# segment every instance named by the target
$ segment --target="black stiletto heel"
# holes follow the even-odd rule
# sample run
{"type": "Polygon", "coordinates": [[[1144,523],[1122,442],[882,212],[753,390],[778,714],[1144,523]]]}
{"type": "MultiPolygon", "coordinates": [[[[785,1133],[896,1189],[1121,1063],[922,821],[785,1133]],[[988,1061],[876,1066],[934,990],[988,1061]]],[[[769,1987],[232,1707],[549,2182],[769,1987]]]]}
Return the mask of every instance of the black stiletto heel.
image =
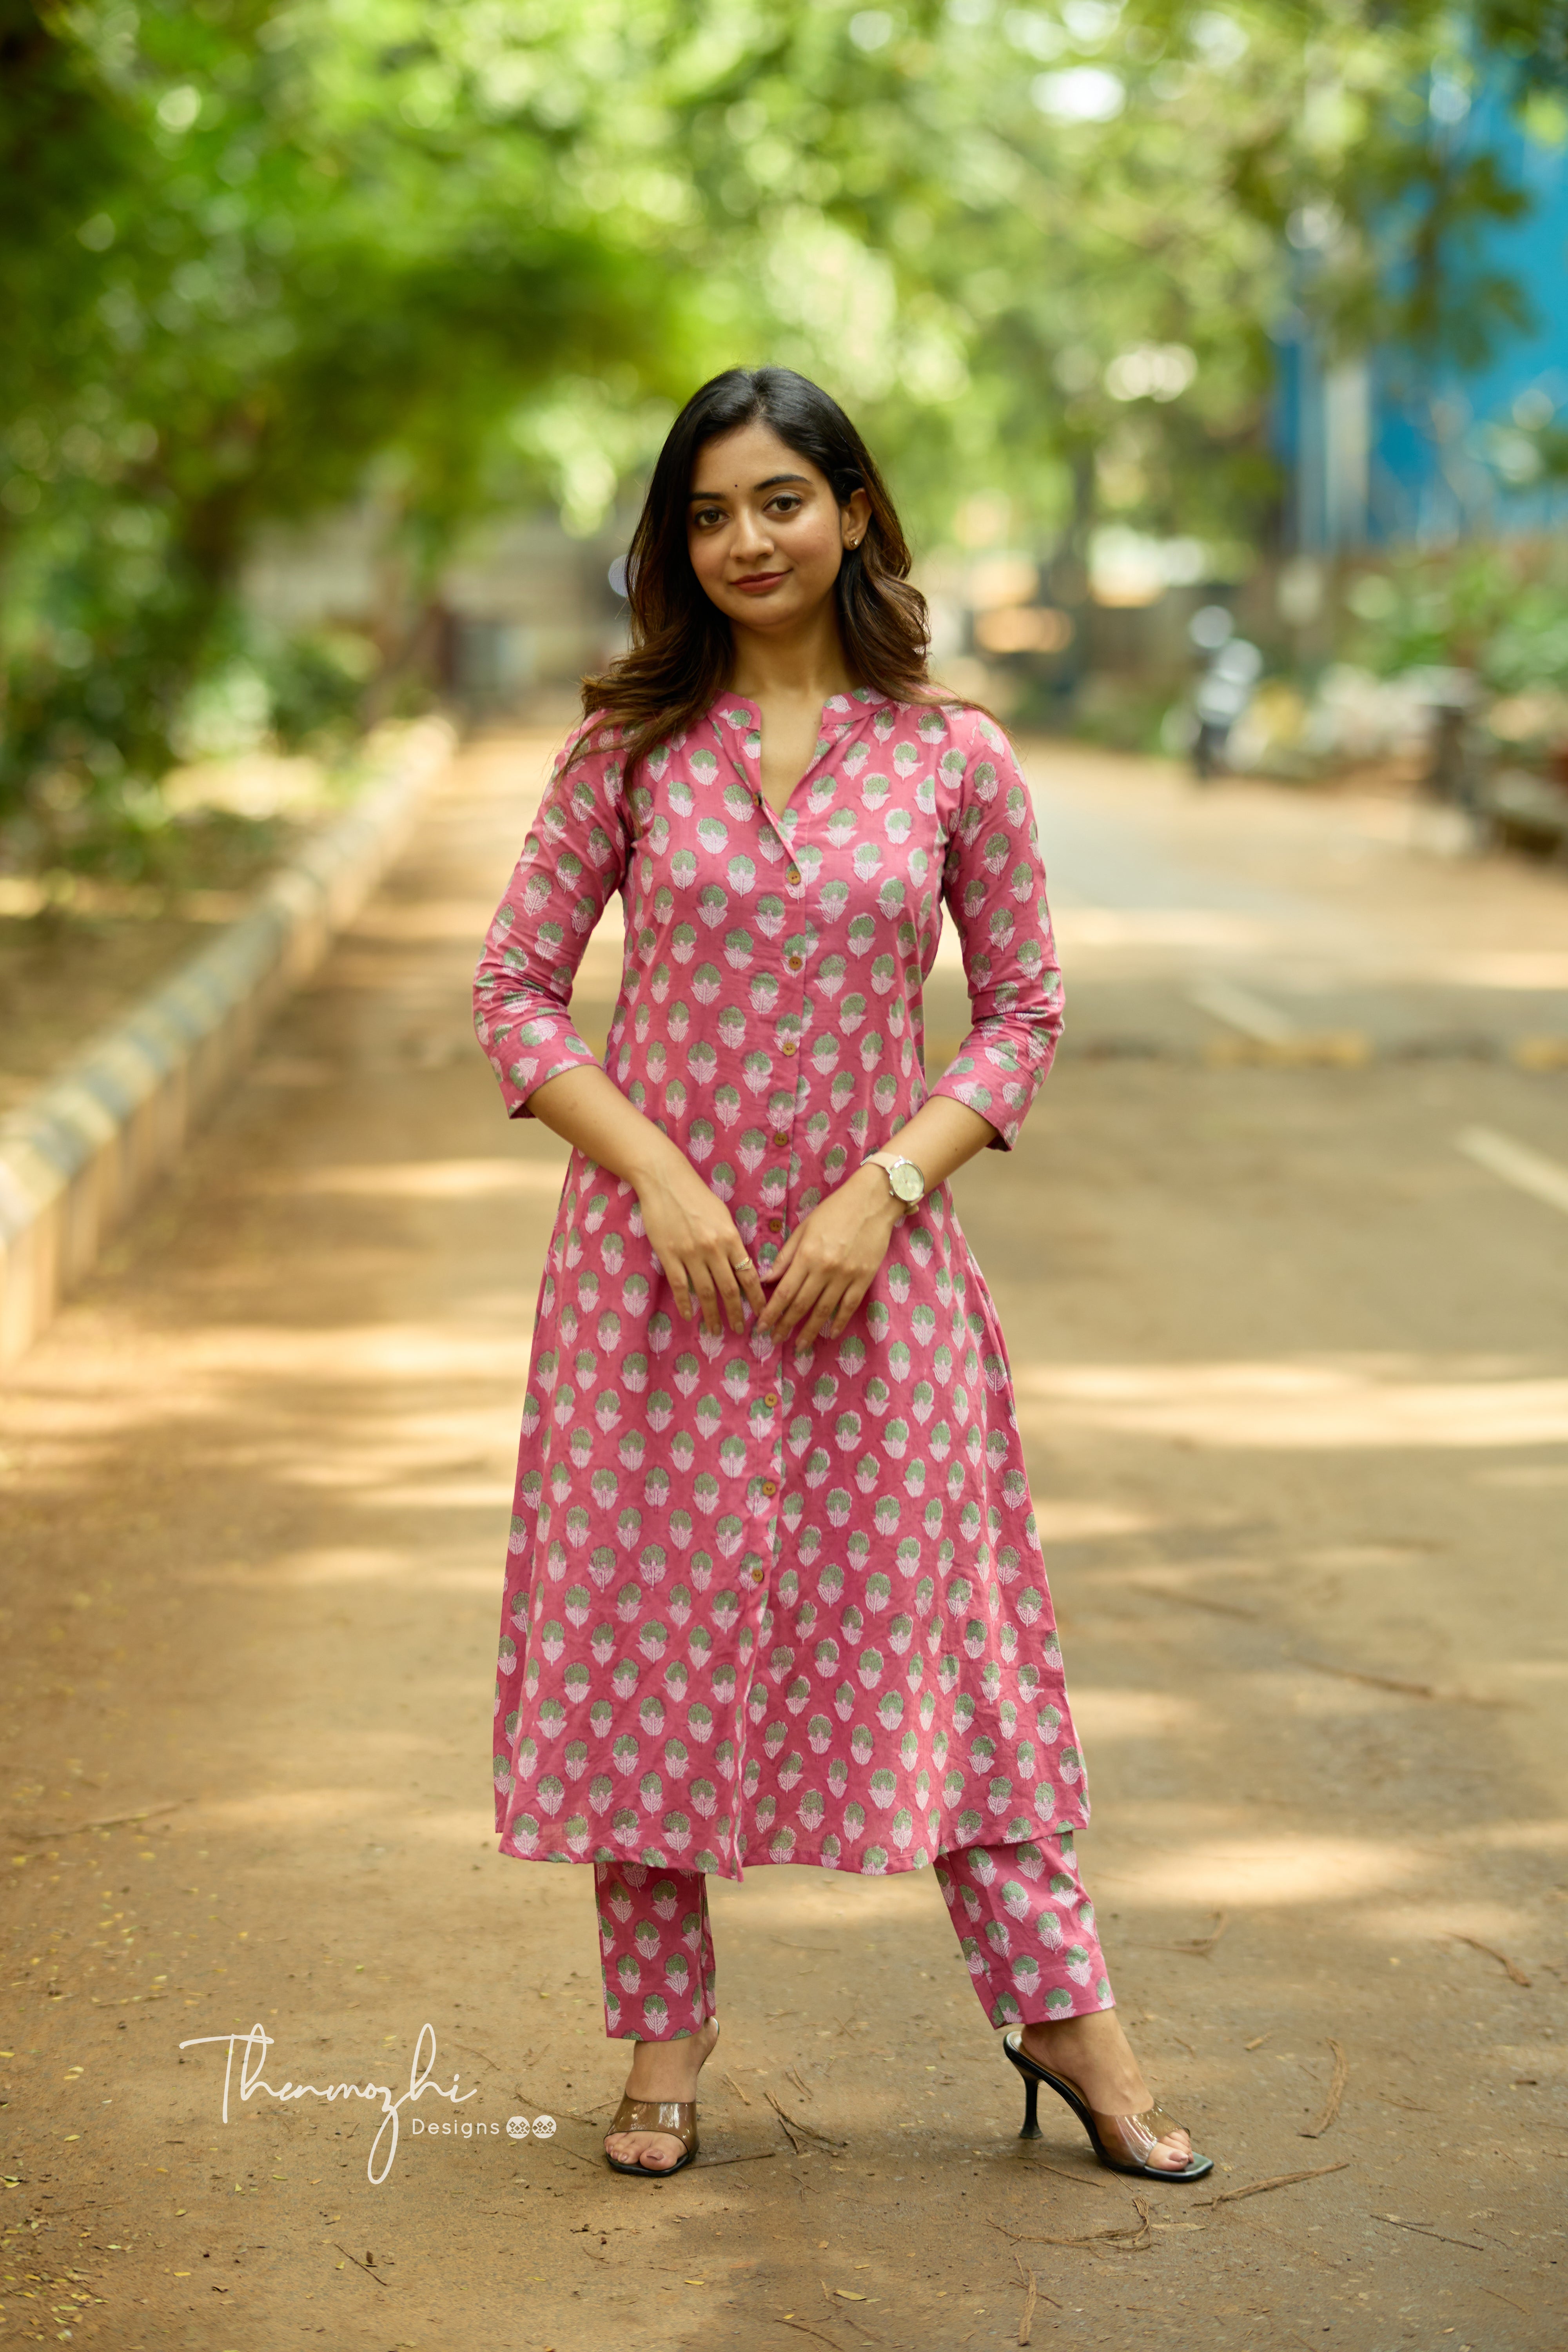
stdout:
{"type": "Polygon", "coordinates": [[[1214,2169],[1213,2160],[1194,2149],[1185,2168],[1173,2168],[1152,2164],[1145,2159],[1154,2146],[1183,2127],[1156,2106],[1130,2116],[1101,2116],[1090,2108],[1075,2084],[1031,2058],[1022,2048],[1020,2032],[1015,2029],[1003,2035],[1004,2054],[1024,2078],[1026,2101],[1025,2118],[1019,2136],[1024,2140],[1042,2137],[1037,2117],[1038,2087],[1044,2083],[1069,2106],[1084,2128],[1099,2161],[1109,2168],[1152,2179],[1188,2182],[1205,2178],[1214,2169]]]}

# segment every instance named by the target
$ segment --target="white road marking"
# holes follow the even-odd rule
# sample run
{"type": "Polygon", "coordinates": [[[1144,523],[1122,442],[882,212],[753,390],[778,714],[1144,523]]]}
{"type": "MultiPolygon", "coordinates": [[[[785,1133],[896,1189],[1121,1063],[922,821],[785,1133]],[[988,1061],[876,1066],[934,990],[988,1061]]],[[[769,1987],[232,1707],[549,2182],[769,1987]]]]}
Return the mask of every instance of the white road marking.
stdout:
{"type": "Polygon", "coordinates": [[[1256,1041],[1272,1045],[1286,1045],[1298,1035],[1296,1026],[1283,1013],[1249,991],[1226,980],[1215,978],[1200,982],[1189,991],[1189,999],[1196,1007],[1256,1041]]]}
{"type": "Polygon", "coordinates": [[[1568,1167],[1486,1127],[1467,1128],[1456,1139],[1457,1148],[1474,1161],[1513,1186],[1568,1215],[1568,1167]]]}

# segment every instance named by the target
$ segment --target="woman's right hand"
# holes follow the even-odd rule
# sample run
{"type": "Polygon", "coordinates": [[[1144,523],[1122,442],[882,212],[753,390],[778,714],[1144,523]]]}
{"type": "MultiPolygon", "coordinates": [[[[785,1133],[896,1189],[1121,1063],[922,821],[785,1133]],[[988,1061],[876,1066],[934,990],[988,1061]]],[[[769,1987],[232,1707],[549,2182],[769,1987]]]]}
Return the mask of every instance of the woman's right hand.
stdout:
{"type": "Polygon", "coordinates": [[[718,1336],[726,1318],[737,1337],[744,1328],[743,1301],[760,1317],[767,1303],[760,1277],[728,1210],[676,1143],[629,1102],[602,1067],[579,1066],[544,1082],[527,1097],[527,1111],[595,1162],[632,1185],[637,1195],[644,1231],[670,1286],[683,1319],[699,1313],[709,1334],[718,1336]]]}
{"type": "Polygon", "coordinates": [[[652,1168],[635,1178],[645,1231],[672,1290],[679,1314],[688,1319],[696,1312],[709,1334],[719,1335],[725,1320],[737,1337],[744,1330],[744,1303],[760,1316],[767,1304],[760,1277],[729,1211],[679,1149],[671,1145],[652,1168]]]}

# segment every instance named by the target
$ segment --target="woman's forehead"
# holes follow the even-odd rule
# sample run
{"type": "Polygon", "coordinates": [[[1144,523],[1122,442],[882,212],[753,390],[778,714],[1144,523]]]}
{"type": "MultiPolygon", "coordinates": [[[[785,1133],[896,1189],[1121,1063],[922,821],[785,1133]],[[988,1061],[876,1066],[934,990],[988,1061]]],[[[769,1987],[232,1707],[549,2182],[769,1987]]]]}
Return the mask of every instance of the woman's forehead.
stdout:
{"type": "Polygon", "coordinates": [[[811,460],[789,446],[771,425],[759,419],[710,440],[697,456],[691,478],[691,495],[745,495],[770,486],[784,478],[820,486],[826,480],[811,460]]]}

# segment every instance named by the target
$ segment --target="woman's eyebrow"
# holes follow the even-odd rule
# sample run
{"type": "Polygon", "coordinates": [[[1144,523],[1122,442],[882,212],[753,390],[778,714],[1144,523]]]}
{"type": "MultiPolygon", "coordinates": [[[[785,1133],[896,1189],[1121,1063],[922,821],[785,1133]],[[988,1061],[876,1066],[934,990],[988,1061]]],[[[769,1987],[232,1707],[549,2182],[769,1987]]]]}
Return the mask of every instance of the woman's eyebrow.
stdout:
{"type": "MultiPolygon", "coordinates": [[[[763,479],[752,486],[754,493],[784,484],[798,483],[809,486],[808,478],[795,473],[781,473],[763,479]]],[[[720,502],[729,494],[722,491],[693,490],[689,495],[689,502],[720,502]]]]}

